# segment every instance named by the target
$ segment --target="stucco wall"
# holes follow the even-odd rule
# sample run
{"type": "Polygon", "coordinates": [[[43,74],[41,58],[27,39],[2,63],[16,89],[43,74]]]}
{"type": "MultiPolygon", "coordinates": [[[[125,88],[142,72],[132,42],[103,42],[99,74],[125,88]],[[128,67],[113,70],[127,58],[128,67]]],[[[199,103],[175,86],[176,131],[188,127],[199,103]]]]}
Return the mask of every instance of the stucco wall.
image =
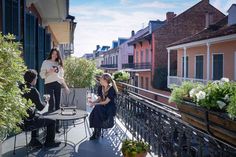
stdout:
{"type": "MultiPolygon", "coordinates": [[[[235,80],[235,76],[234,78],[235,72],[235,68],[236,70],[235,64],[236,40],[234,41],[232,41],[214,44],[210,45],[210,79],[214,78],[213,77],[212,72],[213,62],[212,64],[213,54],[218,53],[222,53],[223,55],[223,76],[228,78],[231,80],[235,80]]],[[[194,73],[195,75],[195,66],[196,62],[195,59],[196,55],[203,55],[204,64],[203,73],[203,79],[207,79],[207,46],[197,46],[199,47],[189,48],[187,49],[186,53],[189,58],[189,78],[195,78],[194,73]]],[[[177,76],[182,77],[182,63],[183,49],[179,49],[178,52],[177,76]]]]}

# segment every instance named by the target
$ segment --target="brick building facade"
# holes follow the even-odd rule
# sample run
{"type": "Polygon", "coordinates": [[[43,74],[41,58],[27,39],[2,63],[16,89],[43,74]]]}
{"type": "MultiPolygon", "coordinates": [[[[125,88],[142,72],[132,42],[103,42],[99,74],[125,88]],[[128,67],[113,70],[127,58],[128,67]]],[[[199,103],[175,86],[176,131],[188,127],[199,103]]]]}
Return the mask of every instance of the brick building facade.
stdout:
{"type": "MultiPolygon", "coordinates": [[[[152,46],[153,54],[152,59],[153,57],[152,72],[153,70],[152,77],[152,84],[154,88],[162,89],[167,87],[167,49],[166,49],[169,44],[197,33],[209,25],[223,18],[225,15],[218,10],[209,3],[209,0],[203,0],[198,3],[184,12],[177,16],[173,13],[167,13],[166,23],[152,34],[152,39],[153,43],[152,46]]],[[[171,67],[170,72],[171,75],[175,75],[177,67],[177,54],[172,52],[171,55],[171,59],[170,63],[171,67]]]]}

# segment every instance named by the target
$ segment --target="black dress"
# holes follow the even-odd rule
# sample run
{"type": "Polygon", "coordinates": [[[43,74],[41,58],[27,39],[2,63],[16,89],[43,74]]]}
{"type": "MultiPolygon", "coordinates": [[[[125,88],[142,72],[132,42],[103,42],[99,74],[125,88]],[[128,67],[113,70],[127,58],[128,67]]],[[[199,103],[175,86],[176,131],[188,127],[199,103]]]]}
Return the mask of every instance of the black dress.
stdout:
{"type": "Polygon", "coordinates": [[[93,128],[112,128],[114,125],[114,117],[116,113],[116,107],[115,103],[116,93],[115,89],[112,87],[108,90],[106,94],[103,94],[101,85],[98,89],[98,96],[102,98],[103,98],[104,101],[107,97],[108,99],[109,97],[110,101],[108,104],[104,105],[96,105],[92,111],[89,117],[90,127],[93,128]]]}

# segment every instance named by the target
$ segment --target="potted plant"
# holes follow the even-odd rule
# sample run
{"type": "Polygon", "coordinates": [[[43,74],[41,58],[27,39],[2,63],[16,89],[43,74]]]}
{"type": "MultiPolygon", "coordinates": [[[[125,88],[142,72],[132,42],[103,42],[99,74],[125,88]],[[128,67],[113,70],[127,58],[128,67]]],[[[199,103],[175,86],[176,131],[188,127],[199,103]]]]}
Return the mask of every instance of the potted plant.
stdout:
{"type": "Polygon", "coordinates": [[[86,110],[87,98],[87,88],[91,87],[91,86],[95,85],[95,80],[94,80],[96,69],[96,68],[95,64],[91,61],[84,59],[80,58],[70,57],[65,60],[64,65],[65,74],[64,77],[67,84],[70,89],[70,93],[68,95],[63,89],[62,91],[61,104],[65,106],[78,106],[76,107],[82,110],[86,110]]]}
{"type": "Polygon", "coordinates": [[[235,145],[236,137],[236,123],[235,119],[236,115],[236,82],[230,82],[228,78],[224,78],[218,81],[210,82],[206,85],[201,84],[199,83],[185,82],[179,87],[174,87],[171,95],[170,102],[176,102],[182,118],[185,121],[196,127],[229,143],[235,145]]]}
{"type": "Polygon", "coordinates": [[[116,82],[118,89],[118,90],[122,92],[124,89],[124,85],[123,85],[119,82],[126,82],[127,83],[130,78],[130,74],[128,72],[121,70],[120,71],[116,71],[113,75],[113,77],[116,82]]]}
{"type": "Polygon", "coordinates": [[[2,148],[1,150],[3,140],[6,138],[8,132],[18,131],[19,129],[17,125],[20,121],[21,122],[23,117],[27,116],[26,110],[31,104],[21,97],[22,91],[18,87],[18,82],[24,82],[23,75],[26,69],[23,60],[20,56],[21,56],[20,45],[18,42],[14,42],[14,36],[10,35],[4,36],[0,32],[0,157],[2,148]]]}
{"type": "Polygon", "coordinates": [[[149,151],[149,145],[146,143],[142,141],[138,141],[127,139],[122,142],[122,147],[121,149],[124,157],[144,157],[146,156],[148,151],[149,151]]]}

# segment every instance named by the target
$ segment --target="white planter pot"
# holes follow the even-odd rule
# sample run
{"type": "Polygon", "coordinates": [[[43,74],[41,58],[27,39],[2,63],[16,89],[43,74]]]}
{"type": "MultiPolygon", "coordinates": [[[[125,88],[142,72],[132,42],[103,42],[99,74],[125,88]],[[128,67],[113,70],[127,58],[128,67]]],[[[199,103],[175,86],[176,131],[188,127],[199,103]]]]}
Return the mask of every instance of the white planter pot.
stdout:
{"type": "Polygon", "coordinates": [[[61,106],[76,106],[78,109],[86,111],[87,99],[87,89],[85,88],[70,88],[70,93],[68,94],[67,95],[64,89],[62,89],[61,96],[61,106]]]}

